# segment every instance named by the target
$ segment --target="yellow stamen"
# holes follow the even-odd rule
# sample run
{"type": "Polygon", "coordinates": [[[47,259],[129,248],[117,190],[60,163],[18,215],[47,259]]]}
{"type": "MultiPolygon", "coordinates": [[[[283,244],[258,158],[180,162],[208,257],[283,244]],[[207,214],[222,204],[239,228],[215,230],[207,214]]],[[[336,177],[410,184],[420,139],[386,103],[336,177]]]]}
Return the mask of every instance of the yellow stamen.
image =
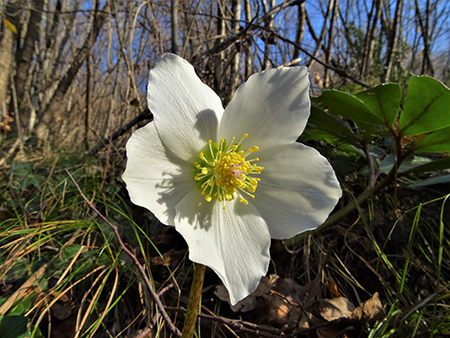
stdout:
{"type": "MultiPolygon", "coordinates": [[[[241,149],[242,141],[249,136],[245,133],[240,141],[236,143],[234,136],[229,144],[222,138],[218,145],[209,140],[207,147],[211,155],[210,160],[206,157],[204,153],[200,151],[199,158],[193,165],[198,171],[193,179],[200,182],[197,186],[205,197],[205,201],[209,202],[217,198],[219,202],[234,201],[236,194],[242,204],[248,205],[248,201],[241,194],[245,194],[253,198],[260,179],[251,176],[260,174],[264,167],[250,163],[259,161],[259,158],[247,159],[248,156],[260,149],[254,145],[245,152],[241,149]]],[[[225,203],[223,208],[225,211],[225,203]]]]}

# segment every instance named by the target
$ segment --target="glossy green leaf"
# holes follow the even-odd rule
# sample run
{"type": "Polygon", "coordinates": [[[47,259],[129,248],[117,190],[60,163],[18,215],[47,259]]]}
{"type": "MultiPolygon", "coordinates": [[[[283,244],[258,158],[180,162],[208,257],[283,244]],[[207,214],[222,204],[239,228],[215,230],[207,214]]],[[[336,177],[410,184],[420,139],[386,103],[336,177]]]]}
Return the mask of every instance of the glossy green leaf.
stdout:
{"type": "Polygon", "coordinates": [[[437,159],[430,162],[408,170],[408,172],[412,172],[416,174],[420,174],[428,172],[433,172],[450,168],[450,156],[449,156],[437,159]]]}
{"type": "Polygon", "coordinates": [[[376,127],[374,124],[357,121],[356,123],[360,132],[361,132],[364,139],[367,143],[368,143],[374,139],[376,135],[376,127]]]}
{"type": "Polygon", "coordinates": [[[413,188],[426,186],[433,185],[441,184],[450,183],[450,175],[444,175],[442,176],[438,176],[430,178],[425,179],[421,181],[409,185],[409,187],[413,188]]]}
{"type": "Polygon", "coordinates": [[[2,338],[21,338],[25,336],[27,332],[27,328],[28,318],[24,316],[0,316],[0,332],[2,338]]]}
{"type": "Polygon", "coordinates": [[[362,100],[353,95],[336,90],[325,90],[319,98],[317,98],[317,102],[324,107],[328,107],[331,114],[351,119],[355,121],[383,125],[384,123],[381,118],[371,112],[371,111],[362,100]]]}
{"type": "Polygon", "coordinates": [[[401,134],[408,136],[421,134],[438,130],[450,126],[450,92],[449,88],[439,81],[433,78],[426,76],[412,76],[408,88],[408,92],[404,106],[404,110],[400,116],[399,125],[401,134]]]}
{"type": "Polygon", "coordinates": [[[332,160],[332,166],[335,171],[338,175],[342,177],[356,172],[360,171],[362,167],[365,163],[365,161],[360,158],[349,156],[340,156],[332,160]]]}
{"type": "Polygon", "coordinates": [[[29,311],[33,306],[37,297],[37,294],[33,293],[32,293],[26,297],[25,298],[18,301],[12,306],[8,313],[9,315],[14,316],[18,316],[23,314],[29,311]]]}
{"type": "Polygon", "coordinates": [[[392,126],[396,120],[400,110],[400,102],[402,94],[400,85],[395,83],[386,83],[356,94],[354,96],[361,100],[372,113],[384,121],[386,125],[392,126]]]}
{"type": "Polygon", "coordinates": [[[330,132],[322,129],[316,128],[306,128],[302,135],[301,136],[298,140],[300,142],[305,142],[311,140],[323,140],[331,144],[334,144],[338,142],[342,142],[344,141],[340,140],[338,136],[333,133],[330,132]]]}
{"type": "Polygon", "coordinates": [[[418,143],[415,147],[415,152],[450,152],[450,127],[446,127],[430,134],[418,143]]]}
{"type": "MultiPolygon", "coordinates": [[[[413,171],[413,168],[421,167],[433,161],[426,157],[411,155],[404,160],[397,172],[413,171]]],[[[396,161],[396,155],[390,154],[383,159],[380,164],[379,169],[385,172],[390,172],[392,169],[396,161]]]]}
{"type": "Polygon", "coordinates": [[[338,121],[333,117],[328,114],[322,110],[312,105],[311,110],[311,114],[309,118],[308,122],[314,124],[319,128],[341,137],[341,138],[357,140],[357,136],[348,128],[342,123],[338,121]]]}
{"type": "Polygon", "coordinates": [[[323,140],[344,152],[349,154],[356,155],[360,155],[355,147],[350,143],[341,137],[335,134],[328,131],[316,128],[307,128],[304,132],[299,139],[300,142],[306,142],[310,140],[323,140]]]}

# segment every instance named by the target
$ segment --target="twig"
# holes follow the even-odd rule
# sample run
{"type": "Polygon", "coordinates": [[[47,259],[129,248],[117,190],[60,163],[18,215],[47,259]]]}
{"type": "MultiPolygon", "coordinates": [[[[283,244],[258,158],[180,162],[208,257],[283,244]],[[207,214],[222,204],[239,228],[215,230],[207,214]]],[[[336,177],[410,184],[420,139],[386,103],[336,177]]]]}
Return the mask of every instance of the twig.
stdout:
{"type": "MultiPolygon", "coordinates": [[[[209,315],[200,313],[198,316],[200,318],[221,323],[229,326],[234,329],[239,330],[243,332],[247,332],[256,334],[263,337],[270,338],[277,338],[281,337],[286,338],[295,337],[299,335],[302,335],[320,328],[326,327],[338,324],[341,322],[340,319],[333,320],[328,322],[321,323],[308,328],[301,329],[297,329],[292,332],[288,334],[281,330],[271,327],[266,326],[262,326],[252,323],[244,321],[231,319],[219,316],[209,315]]],[[[180,312],[184,313],[187,311],[185,308],[169,307],[166,306],[165,309],[169,311],[180,312]]]]}
{"type": "Polygon", "coordinates": [[[96,146],[89,151],[91,155],[95,154],[104,147],[124,134],[134,126],[138,123],[145,120],[153,121],[153,115],[149,110],[147,107],[146,109],[142,111],[139,115],[130,121],[112,134],[112,136],[108,138],[105,138],[99,142],[96,146]]]}
{"type": "Polygon", "coordinates": [[[277,69],[280,69],[285,67],[289,67],[297,65],[301,62],[301,58],[297,58],[293,60],[292,61],[283,63],[283,64],[278,66],[277,69]]]}
{"type": "MultiPolygon", "coordinates": [[[[230,319],[224,317],[199,313],[197,317],[204,319],[221,323],[229,326],[236,330],[240,330],[246,332],[256,333],[261,336],[268,337],[279,337],[279,334],[281,334],[280,330],[271,327],[265,326],[260,326],[256,324],[239,320],[230,319]]],[[[184,313],[188,311],[184,308],[180,307],[166,307],[166,310],[171,311],[184,313]]]]}
{"type": "Polygon", "coordinates": [[[345,71],[341,69],[335,67],[330,64],[323,61],[320,58],[316,57],[312,54],[305,50],[302,46],[295,42],[279,34],[272,29],[267,27],[262,26],[258,26],[258,28],[268,31],[279,39],[292,45],[300,50],[305,54],[316,61],[316,62],[329,69],[333,71],[337,74],[350,80],[366,88],[370,88],[372,86],[360,80],[349,74],[345,71]]]}
{"type": "MultiPolygon", "coordinates": [[[[212,48],[201,53],[198,57],[205,55],[210,55],[218,53],[240,40],[245,40],[246,36],[251,36],[254,32],[255,29],[260,29],[268,32],[279,39],[292,45],[300,50],[305,54],[318,63],[334,72],[340,76],[344,77],[366,88],[371,88],[371,86],[363,81],[356,78],[343,70],[323,61],[319,58],[310,53],[297,43],[275,32],[272,28],[263,26],[261,25],[267,18],[288,7],[296,5],[304,1],[286,1],[275,7],[270,10],[270,11],[260,18],[251,22],[244,20],[238,20],[231,18],[226,18],[220,17],[220,19],[233,22],[246,23],[246,27],[237,34],[235,34],[216,45],[212,48]]],[[[195,13],[188,11],[183,12],[188,13],[195,14],[214,18],[218,18],[218,16],[204,13],[195,13]]]]}
{"type": "Polygon", "coordinates": [[[0,160],[0,166],[1,166],[6,163],[6,162],[11,155],[13,154],[16,149],[21,143],[21,139],[18,137],[15,141],[12,146],[8,151],[5,156],[1,159],[0,160]]]}
{"type": "MultiPolygon", "coordinates": [[[[153,317],[149,324],[140,332],[135,336],[133,337],[136,338],[147,338],[150,334],[156,324],[158,317],[158,313],[156,313],[153,317]]],[[[165,287],[158,292],[158,296],[161,296],[175,285],[174,283],[171,283],[165,287]]]]}
{"type": "Polygon", "coordinates": [[[128,254],[135,264],[143,277],[147,287],[153,298],[157,304],[159,311],[165,320],[169,328],[173,333],[179,337],[181,337],[181,332],[175,326],[172,322],[164,308],[164,307],[157,293],[153,289],[143,266],[139,262],[135,255],[131,253],[128,249],[124,244],[118,232],[117,227],[108,221],[95,207],[86,197],[83,193],[81,189],[67,169],[65,171],[72,181],[76,187],[82,197],[92,210],[94,210],[111,228],[114,232],[119,242],[121,248],[128,254]]]}

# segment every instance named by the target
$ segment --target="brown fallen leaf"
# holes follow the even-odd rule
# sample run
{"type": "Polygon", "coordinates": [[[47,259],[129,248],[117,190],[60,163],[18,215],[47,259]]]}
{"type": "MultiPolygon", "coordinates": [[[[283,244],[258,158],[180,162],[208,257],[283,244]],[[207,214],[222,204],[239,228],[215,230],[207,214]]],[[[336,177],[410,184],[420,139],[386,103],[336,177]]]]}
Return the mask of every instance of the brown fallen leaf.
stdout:
{"type": "Polygon", "coordinates": [[[255,291],[245,298],[237,303],[236,305],[232,306],[229,300],[229,294],[226,288],[222,285],[218,285],[214,293],[219,299],[223,301],[228,302],[233,312],[247,312],[253,310],[257,306],[258,302],[258,297],[261,297],[265,294],[269,294],[271,290],[274,290],[276,282],[279,278],[279,276],[272,274],[271,275],[262,277],[260,283],[255,291]]]}
{"type": "Polygon", "coordinates": [[[380,301],[378,292],[376,292],[370,299],[365,302],[361,304],[355,309],[350,317],[350,319],[357,321],[362,324],[369,322],[374,322],[381,319],[385,318],[385,312],[383,307],[380,301]]]}
{"type": "Polygon", "coordinates": [[[321,283],[319,278],[318,277],[308,283],[304,286],[303,287],[299,293],[298,297],[299,301],[305,309],[312,305],[320,295],[321,291],[321,283]]]}
{"type": "MultiPolygon", "coordinates": [[[[342,297],[331,299],[321,299],[314,303],[308,310],[318,316],[320,315],[325,321],[330,322],[330,326],[320,328],[316,330],[318,336],[322,338],[341,337],[347,337],[347,333],[352,337],[362,331],[366,323],[382,319],[385,315],[384,309],[379,299],[378,293],[375,293],[370,299],[365,302],[360,304],[357,308],[346,298],[342,297]],[[340,320],[336,322],[332,321],[340,320]]],[[[320,324],[317,316],[311,320],[316,325],[320,324]]]]}
{"type": "MultiPolygon", "coordinates": [[[[315,302],[321,291],[321,286],[319,278],[314,280],[304,286],[299,285],[295,280],[287,278],[282,278],[277,275],[273,274],[262,278],[258,287],[254,292],[234,306],[229,305],[234,312],[247,312],[252,310],[256,310],[255,314],[258,318],[257,322],[268,324],[279,327],[287,326],[289,330],[299,326],[304,328],[308,327],[309,320],[303,309],[315,302]]],[[[229,303],[228,291],[221,285],[216,287],[215,295],[220,299],[229,303]]]]}
{"type": "Polygon", "coordinates": [[[70,303],[62,303],[55,302],[51,307],[51,315],[59,320],[63,320],[69,317],[72,313],[72,307],[70,303]]]}
{"type": "Polygon", "coordinates": [[[151,258],[150,263],[153,266],[171,266],[171,265],[185,254],[185,250],[180,250],[170,249],[170,250],[162,254],[163,257],[159,256],[155,256],[151,258]]]}
{"type": "Polygon", "coordinates": [[[328,282],[327,286],[330,293],[332,297],[333,298],[337,298],[342,296],[339,291],[337,285],[332,277],[328,277],[328,282]]]}
{"type": "Polygon", "coordinates": [[[316,315],[320,315],[327,321],[332,321],[338,319],[342,319],[344,323],[358,324],[363,325],[368,322],[374,322],[385,317],[385,311],[379,299],[379,294],[375,293],[370,299],[356,307],[345,297],[341,297],[330,299],[320,299],[307,309],[316,315]]]}
{"type": "Polygon", "coordinates": [[[342,318],[349,318],[352,314],[355,309],[355,307],[347,298],[343,297],[337,297],[339,298],[327,299],[323,299],[319,300],[319,304],[320,312],[321,316],[328,321],[330,321],[342,318]]]}
{"type": "Polygon", "coordinates": [[[257,305],[257,301],[256,296],[252,296],[252,294],[237,303],[236,305],[232,306],[229,300],[229,294],[226,288],[222,285],[217,285],[214,294],[221,300],[229,303],[230,307],[231,308],[233,312],[247,312],[253,310],[257,305]]]}

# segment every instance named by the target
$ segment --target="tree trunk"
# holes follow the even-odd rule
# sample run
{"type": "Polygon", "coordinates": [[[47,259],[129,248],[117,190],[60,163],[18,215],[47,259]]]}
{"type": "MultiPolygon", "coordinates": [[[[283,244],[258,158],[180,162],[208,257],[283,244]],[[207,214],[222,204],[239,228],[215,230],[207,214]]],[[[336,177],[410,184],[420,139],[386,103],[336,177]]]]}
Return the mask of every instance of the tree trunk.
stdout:
{"type": "Polygon", "coordinates": [[[31,12],[27,30],[22,48],[18,48],[16,52],[16,64],[17,68],[14,83],[16,90],[18,109],[18,114],[20,111],[21,117],[22,127],[26,130],[30,131],[31,126],[29,124],[31,108],[30,98],[25,96],[29,93],[28,86],[28,78],[30,67],[31,67],[36,43],[39,40],[42,14],[45,1],[37,0],[33,0],[32,5],[31,12]]]}
{"type": "MultiPolygon", "coordinates": [[[[16,39],[16,34],[3,23],[2,39],[0,43],[0,114],[0,118],[6,114],[6,105],[11,73],[14,56],[13,50],[16,39]]],[[[18,1],[9,0],[6,4],[5,9],[6,9],[4,18],[10,22],[18,30],[19,17],[20,19],[18,1]]]]}
{"type": "MultiPolygon", "coordinates": [[[[190,13],[193,9],[187,1],[182,2],[183,9],[185,12],[184,16],[185,18],[185,24],[187,28],[186,39],[183,44],[183,49],[181,55],[182,57],[186,57],[186,48],[189,43],[190,49],[190,59],[194,62],[195,55],[198,51],[199,47],[199,36],[194,31],[194,25],[196,21],[197,16],[190,13]]],[[[198,1],[195,11],[195,13],[199,13],[198,12],[202,1],[198,1]]]]}
{"type": "MultiPolygon", "coordinates": [[[[225,63],[224,57],[225,53],[224,51],[220,51],[215,58],[214,81],[214,88],[216,92],[221,97],[223,97],[224,86],[223,85],[224,61],[225,63]]],[[[227,6],[227,0],[217,2],[217,35],[218,37],[215,42],[216,45],[220,44],[225,36],[225,9],[227,6]]]]}
{"type": "MultiPolygon", "coordinates": [[[[314,31],[314,28],[312,24],[306,11],[305,12],[305,18],[311,35],[315,41],[316,42],[316,46],[314,52],[312,53],[315,58],[316,58],[319,52],[322,48],[323,41],[325,37],[325,35],[327,31],[327,25],[331,15],[330,14],[334,7],[335,0],[330,0],[328,4],[327,11],[324,17],[324,21],[321,32],[319,37],[317,37],[314,31]]],[[[308,68],[311,68],[314,63],[314,58],[312,58],[308,64],[308,68]]]]}
{"type": "Polygon", "coordinates": [[[178,0],[171,0],[171,38],[172,36],[171,43],[171,49],[172,53],[177,54],[178,52],[178,8],[179,4],[178,0]]]}
{"type": "MultiPolygon", "coordinates": [[[[298,5],[298,11],[297,24],[296,37],[295,41],[299,46],[300,44],[301,46],[304,35],[305,25],[305,18],[306,10],[305,3],[304,1],[299,4],[298,5]]],[[[293,60],[297,59],[299,57],[300,53],[300,49],[297,47],[294,48],[293,56],[293,60]]]]}
{"type": "MultiPolygon", "coordinates": [[[[331,63],[331,51],[333,43],[334,35],[334,26],[338,10],[339,2],[338,0],[335,0],[331,17],[328,38],[328,45],[326,49],[326,63],[329,64],[331,63]]],[[[324,85],[326,89],[330,86],[330,72],[328,68],[325,68],[325,73],[324,75],[325,81],[324,85]]]]}
{"type": "Polygon", "coordinates": [[[70,66],[64,75],[53,96],[47,106],[36,127],[36,134],[39,140],[44,140],[47,138],[49,129],[55,118],[59,116],[63,110],[64,98],[65,95],[71,85],[81,66],[85,61],[88,54],[94,44],[99,33],[106,19],[109,15],[110,7],[108,1],[100,12],[95,13],[93,27],[83,46],[76,55],[70,66]]]}
{"type": "MultiPolygon", "coordinates": [[[[426,0],[426,7],[425,18],[421,20],[422,24],[421,26],[422,30],[422,35],[424,46],[423,55],[422,70],[422,74],[426,74],[434,77],[434,70],[431,61],[431,50],[430,46],[432,37],[430,33],[430,19],[431,13],[430,4],[430,0],[426,0]]],[[[419,14],[419,6],[416,0],[415,1],[416,9],[419,14]]]]}
{"type": "Polygon", "coordinates": [[[374,0],[373,7],[375,11],[375,15],[372,20],[370,28],[367,32],[366,36],[364,53],[363,58],[364,56],[363,63],[361,69],[361,77],[363,78],[368,75],[371,66],[377,33],[377,28],[381,15],[382,4],[381,0],[374,0]]]}
{"type": "MultiPolygon", "coordinates": [[[[245,43],[245,80],[249,78],[252,73],[252,41],[249,36],[245,43]]],[[[251,9],[251,5],[250,0],[244,0],[245,6],[245,19],[247,22],[251,22],[252,18],[251,9]]]]}
{"type": "MultiPolygon", "coordinates": [[[[239,84],[239,50],[237,50],[233,58],[231,65],[230,83],[229,94],[231,97],[235,91],[239,84]]],[[[233,25],[233,34],[238,34],[240,29],[240,22],[239,22],[241,14],[241,0],[232,0],[232,10],[234,18],[233,25]]],[[[239,42],[233,45],[238,49],[239,47],[239,42]]]]}
{"type": "Polygon", "coordinates": [[[382,81],[385,82],[389,81],[391,77],[394,57],[398,47],[397,30],[402,17],[403,0],[397,0],[397,3],[393,22],[391,28],[390,33],[388,38],[387,53],[385,65],[385,70],[384,75],[382,81]]]}
{"type": "MultiPolygon", "coordinates": [[[[273,15],[269,15],[265,21],[265,27],[269,30],[266,30],[264,36],[265,36],[264,57],[263,65],[262,69],[264,70],[270,68],[271,63],[270,61],[271,45],[274,44],[273,37],[270,33],[272,29],[273,25],[273,15]]],[[[275,5],[275,0],[269,0],[270,2],[270,9],[269,7],[267,3],[267,0],[262,0],[263,10],[263,11],[266,16],[271,8],[272,9],[275,5]]]]}
{"type": "Polygon", "coordinates": [[[91,74],[90,55],[88,55],[86,61],[86,80],[85,103],[85,119],[84,123],[85,131],[85,147],[87,151],[89,148],[89,138],[90,124],[92,112],[91,109],[91,74]]]}

